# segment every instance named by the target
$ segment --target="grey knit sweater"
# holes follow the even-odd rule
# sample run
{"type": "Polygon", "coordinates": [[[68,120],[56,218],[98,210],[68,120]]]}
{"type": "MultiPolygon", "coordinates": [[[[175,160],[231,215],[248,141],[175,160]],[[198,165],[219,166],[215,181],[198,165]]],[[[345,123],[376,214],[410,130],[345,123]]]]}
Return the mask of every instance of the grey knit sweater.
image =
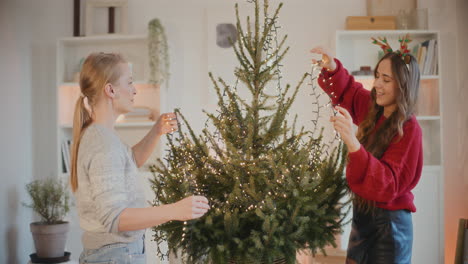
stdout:
{"type": "Polygon", "coordinates": [[[130,147],[123,143],[114,131],[97,124],[93,124],[85,130],[80,143],[77,164],[78,188],[75,193],[81,228],[84,230],[82,241],[84,249],[96,249],[109,244],[122,242],[126,243],[135,241],[143,236],[144,230],[125,232],[118,232],[119,217],[124,208],[138,208],[145,207],[145,200],[142,190],[138,187],[137,180],[138,170],[130,147]]]}

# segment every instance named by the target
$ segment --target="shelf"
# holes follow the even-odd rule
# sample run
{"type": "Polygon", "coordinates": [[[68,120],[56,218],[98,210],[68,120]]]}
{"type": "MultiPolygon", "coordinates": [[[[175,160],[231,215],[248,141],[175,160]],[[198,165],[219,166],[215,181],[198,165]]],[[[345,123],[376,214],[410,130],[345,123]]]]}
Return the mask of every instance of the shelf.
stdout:
{"type": "Polygon", "coordinates": [[[440,120],[440,116],[417,116],[417,120],[425,121],[436,120],[440,120]]]}
{"type": "Polygon", "coordinates": [[[409,33],[407,34],[413,35],[417,35],[420,37],[430,37],[438,34],[439,32],[438,31],[418,30],[338,30],[336,35],[347,36],[355,36],[360,37],[368,35],[371,37],[384,36],[399,36],[409,33]]]}
{"type": "MultiPolygon", "coordinates": [[[[151,178],[153,177],[153,173],[151,172],[147,166],[143,166],[138,169],[138,175],[147,178],[151,178]]],[[[60,172],[59,175],[61,178],[62,179],[68,179],[70,177],[70,173],[66,172],[60,172]]]]}
{"type": "Polygon", "coordinates": [[[90,44],[97,44],[102,43],[109,44],[109,41],[111,41],[113,45],[116,42],[140,41],[146,41],[147,37],[146,35],[124,35],[116,34],[112,35],[99,35],[93,36],[77,37],[73,37],[63,38],[59,41],[66,45],[70,45],[77,44],[75,45],[90,44]]]}
{"type": "MultiPolygon", "coordinates": [[[[336,33],[336,57],[341,60],[344,66],[350,72],[356,71],[365,66],[374,68],[382,54],[377,45],[373,44],[371,38],[374,37],[386,37],[390,45],[395,49],[399,48],[398,38],[408,33],[409,33],[413,41],[408,46],[410,51],[413,52],[414,48],[426,42],[425,46],[429,44],[428,40],[438,40],[438,31],[414,30],[381,30],[343,31],[343,30],[336,33]]],[[[426,66],[426,63],[421,66],[421,72],[429,73],[438,72],[438,67],[434,64],[438,63],[431,60],[426,66]],[[426,71],[423,70],[425,64],[426,71]]],[[[436,75],[422,76],[422,79],[438,79],[437,73],[436,75]]],[[[435,52],[440,48],[438,44],[436,50],[431,50],[431,52],[435,52]]]]}
{"type": "MultiPolygon", "coordinates": [[[[373,80],[374,78],[374,76],[372,75],[353,75],[353,77],[357,80],[373,80]]],[[[421,80],[439,80],[440,77],[437,75],[423,75],[425,76],[421,76],[421,80]]]]}
{"type": "MultiPolygon", "coordinates": [[[[80,91],[79,86],[75,83],[62,83],[58,88],[58,96],[59,122],[62,126],[67,127],[63,124],[73,124],[73,119],[75,103],[78,99],[80,95],[80,91]]],[[[135,87],[137,90],[134,100],[134,107],[149,107],[158,110],[160,97],[160,91],[159,86],[155,86],[151,84],[145,83],[135,83],[135,87]]],[[[132,126],[135,127],[142,127],[142,125],[132,126]]],[[[130,127],[126,125],[125,127],[130,127]]]]}
{"type": "MultiPolygon", "coordinates": [[[[125,122],[117,123],[115,124],[115,128],[142,128],[151,127],[155,124],[154,123],[153,121],[150,121],[146,122],[125,122]]],[[[72,125],[70,124],[66,124],[59,126],[63,129],[72,129],[72,125]]]]}
{"type": "Polygon", "coordinates": [[[357,80],[373,80],[375,78],[374,75],[353,75],[353,77],[357,80]]]}
{"type": "Polygon", "coordinates": [[[425,76],[421,76],[421,80],[438,80],[440,79],[439,75],[423,75],[425,76]]]}
{"type": "MultiPolygon", "coordinates": [[[[161,88],[159,86],[155,86],[151,84],[147,81],[142,80],[140,81],[134,81],[133,83],[137,89],[141,89],[152,88],[157,89],[161,88]]],[[[79,87],[79,83],[75,82],[63,82],[58,85],[61,87],[79,87]]]]}
{"type": "Polygon", "coordinates": [[[86,57],[90,54],[95,52],[118,53],[122,55],[124,59],[132,64],[134,78],[137,80],[145,80],[149,79],[149,74],[148,46],[147,36],[143,35],[103,35],[101,36],[73,37],[59,39],[57,42],[58,51],[57,60],[57,83],[69,83],[77,80],[81,65],[86,57]]]}
{"type": "Polygon", "coordinates": [[[115,126],[117,128],[124,128],[129,127],[127,128],[132,128],[143,127],[141,128],[148,127],[152,127],[154,124],[153,120],[148,122],[128,122],[116,123],[115,126]]]}

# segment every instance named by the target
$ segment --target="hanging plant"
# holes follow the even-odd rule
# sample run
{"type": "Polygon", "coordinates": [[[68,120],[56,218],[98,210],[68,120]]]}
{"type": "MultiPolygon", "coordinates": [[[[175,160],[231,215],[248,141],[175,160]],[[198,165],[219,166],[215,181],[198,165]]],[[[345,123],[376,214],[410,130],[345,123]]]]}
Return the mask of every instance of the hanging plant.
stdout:
{"type": "Polygon", "coordinates": [[[150,83],[158,86],[169,79],[169,57],[167,39],[164,28],[161,23],[159,19],[154,19],[149,22],[148,29],[148,43],[149,57],[150,77],[149,81],[150,83]]]}

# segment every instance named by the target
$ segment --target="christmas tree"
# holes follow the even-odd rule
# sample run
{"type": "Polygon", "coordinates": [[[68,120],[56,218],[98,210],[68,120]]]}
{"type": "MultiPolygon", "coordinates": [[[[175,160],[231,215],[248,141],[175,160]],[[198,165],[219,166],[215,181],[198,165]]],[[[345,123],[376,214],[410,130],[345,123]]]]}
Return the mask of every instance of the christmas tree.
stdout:
{"type": "Polygon", "coordinates": [[[263,17],[260,13],[261,7],[260,0],[254,0],[255,14],[253,26],[248,16],[245,33],[240,21],[238,7],[236,6],[238,37],[233,49],[241,65],[235,69],[235,75],[251,94],[250,99],[240,98],[236,87],[232,87],[220,78],[216,80],[210,72],[210,76],[218,97],[218,110],[217,114],[207,113],[208,125],[200,135],[196,134],[182,114],[176,110],[182,124],[177,137],[168,136],[169,152],[164,161],[160,160],[151,168],[154,174],[152,185],[156,198],[154,205],[173,203],[191,194],[204,195],[209,199],[212,209],[202,218],[186,222],[173,221],[154,228],[154,238],[158,245],[158,255],[165,256],[160,246],[166,240],[171,250],[182,249],[185,263],[272,263],[278,260],[289,263],[295,263],[296,251],[310,248],[314,253],[330,244],[335,245],[334,236],[340,232],[344,213],[342,199],[347,191],[343,175],[345,154],[341,146],[329,153],[325,149],[321,134],[314,137],[313,133],[302,128],[296,129],[296,118],[292,125],[287,122],[287,115],[308,73],[303,76],[296,88],[292,89],[287,85],[283,91],[279,86],[277,95],[267,94],[267,88],[278,73],[278,66],[289,48],[284,48],[286,35],[273,50],[271,44],[276,35],[276,23],[282,3],[278,7],[271,18],[268,13],[268,0],[263,0],[263,17]]]}

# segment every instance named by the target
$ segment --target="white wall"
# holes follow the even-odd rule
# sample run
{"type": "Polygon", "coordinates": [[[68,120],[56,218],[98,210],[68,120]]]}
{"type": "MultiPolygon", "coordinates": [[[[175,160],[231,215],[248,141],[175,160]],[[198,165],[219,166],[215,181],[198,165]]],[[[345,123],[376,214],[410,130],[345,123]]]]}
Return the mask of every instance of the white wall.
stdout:
{"type": "Polygon", "coordinates": [[[31,122],[32,118],[31,109],[31,71],[29,62],[31,53],[29,49],[30,38],[26,35],[28,24],[15,14],[19,13],[21,8],[25,8],[24,4],[14,4],[12,0],[6,2],[0,2],[0,56],[1,60],[0,69],[0,75],[2,95],[0,99],[0,113],[2,124],[0,143],[1,149],[0,166],[1,172],[0,197],[0,213],[2,221],[0,223],[0,263],[17,263],[25,260],[24,256],[31,252],[32,245],[30,241],[29,226],[31,212],[20,205],[25,196],[24,184],[32,178],[32,141],[31,122]]]}
{"type": "Polygon", "coordinates": [[[0,75],[2,95],[0,101],[2,126],[0,139],[1,145],[0,169],[1,173],[0,198],[0,263],[27,263],[30,254],[34,252],[34,248],[28,224],[34,219],[31,210],[22,206],[20,202],[29,202],[25,189],[25,185],[35,178],[41,178],[55,175],[55,119],[55,97],[51,96],[55,83],[55,39],[59,36],[69,35],[72,31],[71,23],[72,1],[60,1],[1,0],[0,5],[0,75]]]}
{"type": "Polygon", "coordinates": [[[444,139],[445,169],[445,219],[445,263],[453,263],[454,259],[456,244],[458,225],[459,218],[468,218],[468,148],[468,114],[466,110],[466,103],[468,100],[468,54],[466,50],[466,44],[468,40],[468,1],[464,0],[456,0],[454,4],[456,19],[455,17],[456,27],[450,31],[450,36],[448,40],[452,41],[447,48],[453,50],[446,60],[445,67],[451,80],[448,84],[444,79],[444,88],[449,89],[444,94],[443,117],[445,122],[443,131],[444,139]]]}
{"type": "MultiPolygon", "coordinates": [[[[25,263],[33,249],[28,226],[32,218],[30,210],[22,207],[19,202],[27,200],[23,185],[34,178],[55,175],[56,148],[55,135],[56,98],[52,95],[55,88],[55,38],[72,36],[72,1],[54,0],[0,0],[0,74],[2,82],[1,111],[3,126],[1,140],[2,154],[1,158],[0,217],[5,220],[0,223],[0,263],[25,263]]],[[[213,110],[215,101],[207,74],[210,70],[215,75],[231,80],[235,63],[232,52],[217,47],[214,43],[215,22],[234,22],[234,1],[204,0],[140,0],[129,2],[129,30],[131,34],[146,34],[148,21],[159,17],[166,28],[170,44],[172,78],[168,92],[165,111],[180,106],[196,130],[202,129],[205,118],[200,109],[213,110]]],[[[420,0],[417,5],[430,8],[430,29],[441,29],[443,50],[444,120],[444,141],[446,184],[453,184],[446,192],[454,195],[445,199],[457,205],[447,212],[446,225],[452,225],[467,209],[463,194],[468,183],[466,169],[456,157],[466,157],[467,142],[463,137],[466,133],[467,124],[466,115],[454,115],[462,110],[460,103],[457,107],[450,105],[453,100],[467,99],[466,78],[467,60],[455,54],[467,54],[461,50],[466,42],[466,17],[467,9],[465,0],[420,0]],[[460,142],[464,142],[462,147],[452,152],[460,142]],[[456,185],[465,178],[465,185],[456,185]],[[456,60],[459,67],[452,67],[456,60]]],[[[366,0],[330,1],[308,0],[287,0],[280,16],[281,32],[289,35],[288,45],[292,47],[283,67],[284,83],[295,85],[302,73],[309,70],[309,49],[316,44],[334,47],[335,30],[344,28],[345,17],[351,15],[365,15],[366,0]]],[[[308,89],[303,89],[292,112],[298,113],[304,122],[308,120],[310,100],[308,89]]],[[[80,239],[73,232],[68,240],[68,248],[77,259],[80,249],[80,239]]],[[[447,238],[454,238],[455,228],[447,227],[447,238]]],[[[245,1],[240,1],[242,12],[247,11],[245,1]]],[[[272,0],[270,5],[274,6],[280,1],[272,0]]]]}
{"type": "Polygon", "coordinates": [[[468,189],[468,142],[466,137],[468,133],[468,115],[465,109],[468,93],[467,79],[468,73],[468,58],[465,47],[468,35],[468,2],[464,0],[451,0],[447,1],[437,0],[418,0],[418,6],[429,8],[429,29],[439,30],[441,34],[441,44],[442,58],[441,62],[443,80],[441,92],[442,102],[442,139],[444,170],[443,203],[444,214],[442,220],[445,227],[441,236],[442,244],[446,246],[440,249],[446,263],[453,263],[455,252],[457,231],[459,218],[468,218],[468,197],[466,193],[468,189]]]}

